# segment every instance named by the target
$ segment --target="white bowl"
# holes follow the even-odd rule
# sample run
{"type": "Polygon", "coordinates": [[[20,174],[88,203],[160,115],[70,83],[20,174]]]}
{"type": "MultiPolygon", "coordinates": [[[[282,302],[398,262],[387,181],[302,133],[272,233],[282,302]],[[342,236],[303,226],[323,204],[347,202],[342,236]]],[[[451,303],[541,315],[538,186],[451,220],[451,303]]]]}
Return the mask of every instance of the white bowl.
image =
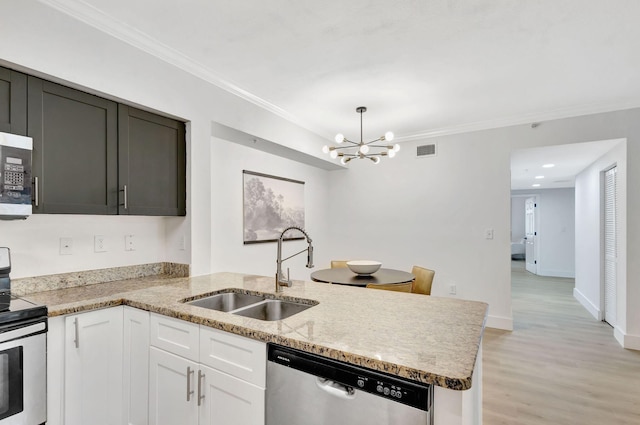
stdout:
{"type": "Polygon", "coordinates": [[[355,260],[351,261],[347,261],[347,265],[350,270],[355,273],[361,275],[368,275],[374,273],[381,267],[382,263],[377,261],[367,260],[355,260]]]}

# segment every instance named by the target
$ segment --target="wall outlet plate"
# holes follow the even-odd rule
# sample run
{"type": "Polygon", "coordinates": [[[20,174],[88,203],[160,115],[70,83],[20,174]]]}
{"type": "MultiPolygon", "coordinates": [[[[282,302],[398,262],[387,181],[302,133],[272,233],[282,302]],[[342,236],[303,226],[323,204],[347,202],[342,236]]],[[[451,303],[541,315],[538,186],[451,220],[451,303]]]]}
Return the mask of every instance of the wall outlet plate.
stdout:
{"type": "Polygon", "coordinates": [[[94,252],[98,253],[99,252],[105,252],[107,251],[105,239],[105,236],[101,235],[95,235],[94,238],[94,252]]]}

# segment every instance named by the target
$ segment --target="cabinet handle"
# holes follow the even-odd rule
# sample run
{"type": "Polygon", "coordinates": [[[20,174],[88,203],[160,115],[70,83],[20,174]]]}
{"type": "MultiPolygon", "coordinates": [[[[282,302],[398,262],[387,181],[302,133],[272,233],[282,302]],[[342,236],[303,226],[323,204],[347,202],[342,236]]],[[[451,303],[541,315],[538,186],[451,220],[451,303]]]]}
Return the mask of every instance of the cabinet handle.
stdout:
{"type": "Polygon", "coordinates": [[[198,406],[202,405],[201,404],[201,402],[205,397],[202,393],[204,392],[203,391],[201,387],[202,380],[204,379],[205,375],[201,370],[198,370],[198,406]]]}
{"type": "Polygon", "coordinates": [[[128,199],[127,184],[123,185],[123,189],[120,191],[123,192],[123,204],[120,205],[123,205],[125,210],[128,209],[128,199]]]}
{"type": "Polygon", "coordinates": [[[194,392],[195,391],[191,390],[191,375],[195,372],[189,367],[187,367],[187,397],[186,399],[188,403],[190,401],[190,397],[194,392]]]}
{"type": "Polygon", "coordinates": [[[34,206],[37,207],[39,206],[39,181],[37,175],[33,180],[34,187],[33,190],[34,202],[34,206]]]}
{"type": "Polygon", "coordinates": [[[74,343],[76,348],[79,348],[79,327],[78,318],[76,317],[74,321],[75,335],[74,343]]]}

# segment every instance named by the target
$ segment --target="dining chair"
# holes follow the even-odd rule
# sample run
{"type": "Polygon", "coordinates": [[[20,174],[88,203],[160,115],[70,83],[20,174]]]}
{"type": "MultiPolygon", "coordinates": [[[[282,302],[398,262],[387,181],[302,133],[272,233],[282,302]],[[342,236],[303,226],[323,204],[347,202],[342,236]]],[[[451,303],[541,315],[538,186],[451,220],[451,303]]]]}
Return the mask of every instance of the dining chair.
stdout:
{"type": "Polygon", "coordinates": [[[436,271],[418,266],[413,266],[412,270],[412,274],[416,276],[413,282],[411,292],[421,294],[430,295],[433,279],[436,271]]]}
{"type": "Polygon", "coordinates": [[[412,282],[406,282],[408,283],[388,284],[374,284],[370,283],[366,285],[366,288],[395,291],[400,292],[405,292],[409,293],[412,292],[412,282]]]}
{"type": "Polygon", "coordinates": [[[331,263],[331,268],[347,268],[347,260],[332,260],[331,263]]]}

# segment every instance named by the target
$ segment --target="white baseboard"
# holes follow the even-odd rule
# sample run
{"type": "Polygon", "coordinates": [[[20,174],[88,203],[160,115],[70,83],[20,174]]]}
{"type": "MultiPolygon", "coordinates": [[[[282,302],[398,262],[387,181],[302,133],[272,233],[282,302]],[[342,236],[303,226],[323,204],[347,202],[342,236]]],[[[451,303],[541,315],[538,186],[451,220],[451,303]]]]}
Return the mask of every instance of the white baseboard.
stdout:
{"type": "Polygon", "coordinates": [[[505,317],[495,316],[489,315],[487,318],[486,327],[504,330],[513,331],[513,319],[510,317],[505,317]]]}
{"type": "Polygon", "coordinates": [[[572,278],[575,278],[575,272],[569,271],[545,270],[547,269],[538,269],[538,275],[548,277],[572,278]]]}
{"type": "Polygon", "coordinates": [[[602,320],[602,311],[596,306],[580,291],[576,288],[574,288],[573,293],[574,298],[576,298],[581,305],[595,318],[600,321],[602,320]]]}
{"type": "Polygon", "coordinates": [[[627,349],[640,350],[640,335],[630,335],[625,333],[616,326],[614,329],[614,335],[616,339],[620,344],[623,348],[627,349]]]}

